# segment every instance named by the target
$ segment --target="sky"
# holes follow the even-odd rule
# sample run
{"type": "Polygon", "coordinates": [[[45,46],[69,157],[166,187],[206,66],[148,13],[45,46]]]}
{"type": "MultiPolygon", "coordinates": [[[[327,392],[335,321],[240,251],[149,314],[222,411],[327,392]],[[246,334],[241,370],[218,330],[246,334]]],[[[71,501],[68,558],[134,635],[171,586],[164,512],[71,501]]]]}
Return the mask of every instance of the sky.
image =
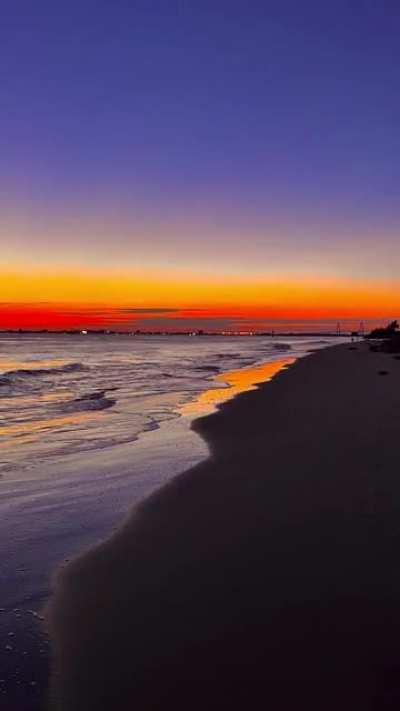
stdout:
{"type": "Polygon", "coordinates": [[[396,0],[274,1],[84,0],[54,3],[50,0],[3,0],[0,40],[0,328],[216,328],[263,328],[270,323],[325,323],[340,320],[383,320],[400,315],[400,134],[398,129],[400,117],[400,8],[396,0]]]}

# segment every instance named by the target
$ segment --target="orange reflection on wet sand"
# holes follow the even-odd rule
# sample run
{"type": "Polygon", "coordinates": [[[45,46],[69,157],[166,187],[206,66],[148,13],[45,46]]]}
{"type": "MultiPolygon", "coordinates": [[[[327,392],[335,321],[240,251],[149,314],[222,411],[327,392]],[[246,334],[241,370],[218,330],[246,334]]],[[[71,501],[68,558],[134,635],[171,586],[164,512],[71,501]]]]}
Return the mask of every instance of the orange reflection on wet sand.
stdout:
{"type": "Polygon", "coordinates": [[[242,392],[256,389],[257,384],[268,381],[282,369],[292,364],[296,360],[293,358],[283,358],[273,362],[269,362],[245,368],[225,372],[217,375],[211,379],[215,382],[222,383],[226,386],[219,388],[212,388],[201,393],[195,400],[185,404],[180,408],[180,412],[185,415],[195,416],[202,415],[215,410],[216,406],[228,400],[242,392]]]}

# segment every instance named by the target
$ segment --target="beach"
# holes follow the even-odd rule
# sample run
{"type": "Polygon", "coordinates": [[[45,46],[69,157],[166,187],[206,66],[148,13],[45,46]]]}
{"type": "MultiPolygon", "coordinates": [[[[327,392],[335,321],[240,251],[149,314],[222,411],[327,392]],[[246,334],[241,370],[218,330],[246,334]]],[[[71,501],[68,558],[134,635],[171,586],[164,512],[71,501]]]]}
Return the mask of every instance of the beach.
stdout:
{"type": "Polygon", "coordinates": [[[310,348],[326,348],[332,341],[320,337],[274,338],[173,337],[101,335],[81,336],[57,334],[7,335],[0,335],[0,557],[1,563],[0,636],[5,642],[0,648],[0,703],[9,711],[44,711],[50,656],[49,639],[43,627],[42,612],[51,593],[52,579],[60,565],[109,537],[121,525],[132,508],[171,479],[208,457],[207,443],[189,428],[194,418],[210,412],[219,403],[268,379],[295,358],[306,356],[310,348]]]}
{"type": "Polygon", "coordinates": [[[366,342],[330,347],[297,361],[270,381],[223,404],[216,413],[196,420],[193,427],[207,442],[211,456],[177,477],[137,506],[123,528],[102,544],[68,564],[58,575],[55,594],[45,613],[52,640],[54,661],[49,708],[55,711],[157,709],[242,709],[246,708],[369,709],[398,708],[400,696],[400,575],[398,571],[400,488],[398,480],[400,413],[400,362],[390,355],[371,351],[366,342]]]}

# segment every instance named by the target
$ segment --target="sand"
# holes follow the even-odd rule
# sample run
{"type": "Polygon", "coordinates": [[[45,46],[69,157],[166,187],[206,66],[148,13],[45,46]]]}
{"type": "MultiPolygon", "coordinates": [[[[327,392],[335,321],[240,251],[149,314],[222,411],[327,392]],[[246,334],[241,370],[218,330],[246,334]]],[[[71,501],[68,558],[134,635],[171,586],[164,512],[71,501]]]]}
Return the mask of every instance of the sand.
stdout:
{"type": "Polygon", "coordinates": [[[197,420],[194,427],[209,444],[210,458],[176,478],[137,507],[123,528],[106,542],[68,565],[58,576],[55,595],[47,613],[55,655],[50,707],[53,711],[181,711],[236,709],[383,709],[400,707],[400,446],[400,362],[388,354],[371,352],[366,343],[328,348],[301,359],[270,382],[223,405],[218,413],[197,420]]]}

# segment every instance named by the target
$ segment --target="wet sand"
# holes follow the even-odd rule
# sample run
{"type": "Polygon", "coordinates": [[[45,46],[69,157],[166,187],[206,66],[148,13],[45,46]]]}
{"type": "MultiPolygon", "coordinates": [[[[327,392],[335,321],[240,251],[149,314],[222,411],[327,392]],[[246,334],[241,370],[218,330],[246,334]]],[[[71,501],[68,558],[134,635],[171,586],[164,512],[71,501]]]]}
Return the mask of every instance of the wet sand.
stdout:
{"type": "Polygon", "coordinates": [[[271,382],[224,404],[217,413],[197,420],[194,427],[210,445],[210,458],[170,482],[138,506],[124,527],[109,540],[67,565],[58,576],[55,597],[47,612],[55,658],[50,704],[51,711],[131,711],[229,709],[383,709],[400,707],[400,466],[400,362],[387,354],[371,352],[366,344],[331,347],[299,360],[271,382]]]}

